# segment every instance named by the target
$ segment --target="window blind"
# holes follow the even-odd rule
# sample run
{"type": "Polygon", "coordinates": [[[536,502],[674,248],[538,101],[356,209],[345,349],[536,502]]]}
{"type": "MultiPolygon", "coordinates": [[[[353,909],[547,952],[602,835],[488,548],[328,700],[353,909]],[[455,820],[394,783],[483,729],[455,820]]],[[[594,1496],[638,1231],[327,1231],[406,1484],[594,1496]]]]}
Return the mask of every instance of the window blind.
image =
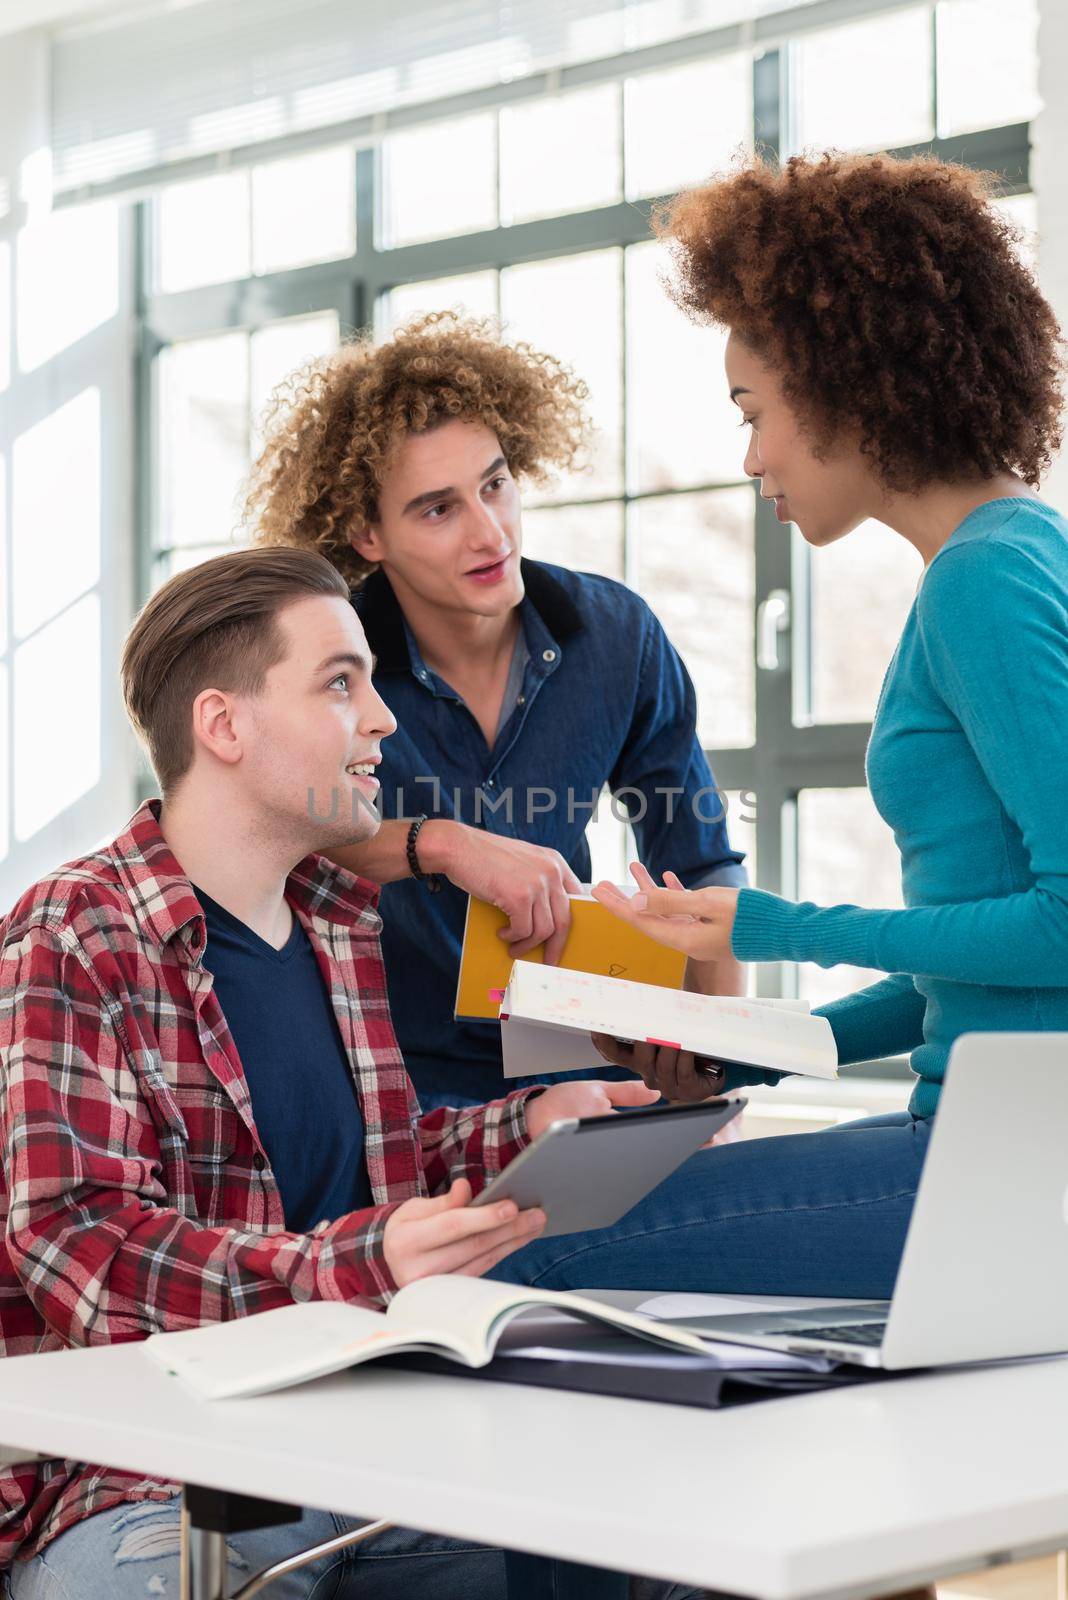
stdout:
{"type": "Polygon", "coordinates": [[[374,139],[388,127],[438,113],[461,97],[508,98],[525,80],[609,58],[634,58],[692,35],[724,30],[724,48],[756,25],[803,12],[836,20],[840,15],[889,8],[898,0],[627,0],[377,0],[164,0],[157,4],[82,22],[56,32],[52,44],[53,187],[60,197],[150,188],[265,145],[314,143],[316,132],[342,129],[342,137],[374,139]]]}

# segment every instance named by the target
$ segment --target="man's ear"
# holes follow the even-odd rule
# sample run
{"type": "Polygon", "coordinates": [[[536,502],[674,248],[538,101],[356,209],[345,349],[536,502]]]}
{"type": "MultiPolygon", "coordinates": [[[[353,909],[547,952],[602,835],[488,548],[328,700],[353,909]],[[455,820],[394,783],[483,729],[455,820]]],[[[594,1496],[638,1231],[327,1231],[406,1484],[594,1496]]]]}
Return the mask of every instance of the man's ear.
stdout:
{"type": "Polygon", "coordinates": [[[372,522],[352,530],[349,534],[349,543],[365,561],[377,563],[382,559],[382,547],[376,526],[372,522]]]}
{"type": "Polygon", "coordinates": [[[210,688],[197,695],[192,708],[192,727],[194,747],[199,745],[225,764],[234,765],[241,759],[243,747],[241,738],[234,722],[235,707],[232,696],[210,688]]]}

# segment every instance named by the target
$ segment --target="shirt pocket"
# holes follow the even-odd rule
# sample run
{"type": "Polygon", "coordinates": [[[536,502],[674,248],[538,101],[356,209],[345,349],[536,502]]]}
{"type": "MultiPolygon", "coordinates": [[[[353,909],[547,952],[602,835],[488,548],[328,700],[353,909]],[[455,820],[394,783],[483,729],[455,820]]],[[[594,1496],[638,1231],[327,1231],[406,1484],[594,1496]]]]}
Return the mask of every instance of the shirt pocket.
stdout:
{"type": "Polygon", "coordinates": [[[241,1160],[236,1154],[243,1142],[250,1143],[248,1134],[232,1102],[224,1090],[214,1084],[201,1083],[175,1089],[174,1097],[182,1114],[187,1132],[185,1151],[191,1177],[195,1212],[202,1221],[216,1222],[225,1189],[231,1189],[235,1166],[247,1168],[249,1160],[241,1160]]]}

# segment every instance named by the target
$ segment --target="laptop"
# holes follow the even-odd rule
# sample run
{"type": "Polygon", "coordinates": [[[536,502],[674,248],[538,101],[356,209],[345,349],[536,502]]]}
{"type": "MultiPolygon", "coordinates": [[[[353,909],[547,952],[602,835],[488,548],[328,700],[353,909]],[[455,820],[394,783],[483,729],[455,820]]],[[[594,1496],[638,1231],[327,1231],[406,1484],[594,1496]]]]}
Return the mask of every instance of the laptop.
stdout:
{"type": "Polygon", "coordinates": [[[963,1035],[953,1047],[891,1301],[824,1303],[814,1309],[671,1319],[710,1337],[768,1348],[823,1355],[837,1362],[895,1370],[1068,1352],[1068,1033],[963,1035]]]}

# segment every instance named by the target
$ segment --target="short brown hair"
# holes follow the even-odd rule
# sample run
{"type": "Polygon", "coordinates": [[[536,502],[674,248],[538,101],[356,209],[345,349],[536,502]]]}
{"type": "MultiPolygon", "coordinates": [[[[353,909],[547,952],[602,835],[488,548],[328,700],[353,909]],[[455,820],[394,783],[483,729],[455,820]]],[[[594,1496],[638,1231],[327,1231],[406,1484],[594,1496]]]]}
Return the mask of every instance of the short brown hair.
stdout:
{"type": "Polygon", "coordinates": [[[121,664],[122,691],[128,715],[146,747],[164,796],[171,792],[190,767],[193,754],[191,711],[196,696],[208,687],[252,696],[261,689],[266,672],[284,657],[284,641],[276,619],[282,608],[306,596],[350,596],[347,585],[330,563],[310,550],[242,550],[212,558],[171,578],[151,597],[136,619],[126,639],[121,664]]]}
{"type": "Polygon", "coordinates": [[[677,271],[675,299],[697,319],[727,325],[778,373],[786,396],[819,449],[847,425],[858,429],[860,444],[888,488],[909,493],[933,481],[1012,471],[1036,485],[1061,441],[1061,338],[1053,313],[1018,254],[1018,231],[990,202],[995,178],[930,157],[846,156],[831,152],[818,158],[793,157],[781,167],[758,158],[667,204],[657,218],[658,233],[670,243],[677,271]]]}
{"type": "Polygon", "coordinates": [[[266,424],[267,441],[250,477],[245,512],[252,538],[269,545],[298,545],[319,550],[356,586],[374,569],[350,544],[349,535],[378,520],[377,500],[385,475],[407,433],[423,433],[450,419],[480,422],[495,433],[514,477],[543,480],[549,467],[572,467],[589,440],[589,425],[584,409],[587,386],[556,359],[525,344],[504,344],[495,323],[438,311],[410,321],[382,344],[365,336],[298,370],[275,393],[266,424]]]}

